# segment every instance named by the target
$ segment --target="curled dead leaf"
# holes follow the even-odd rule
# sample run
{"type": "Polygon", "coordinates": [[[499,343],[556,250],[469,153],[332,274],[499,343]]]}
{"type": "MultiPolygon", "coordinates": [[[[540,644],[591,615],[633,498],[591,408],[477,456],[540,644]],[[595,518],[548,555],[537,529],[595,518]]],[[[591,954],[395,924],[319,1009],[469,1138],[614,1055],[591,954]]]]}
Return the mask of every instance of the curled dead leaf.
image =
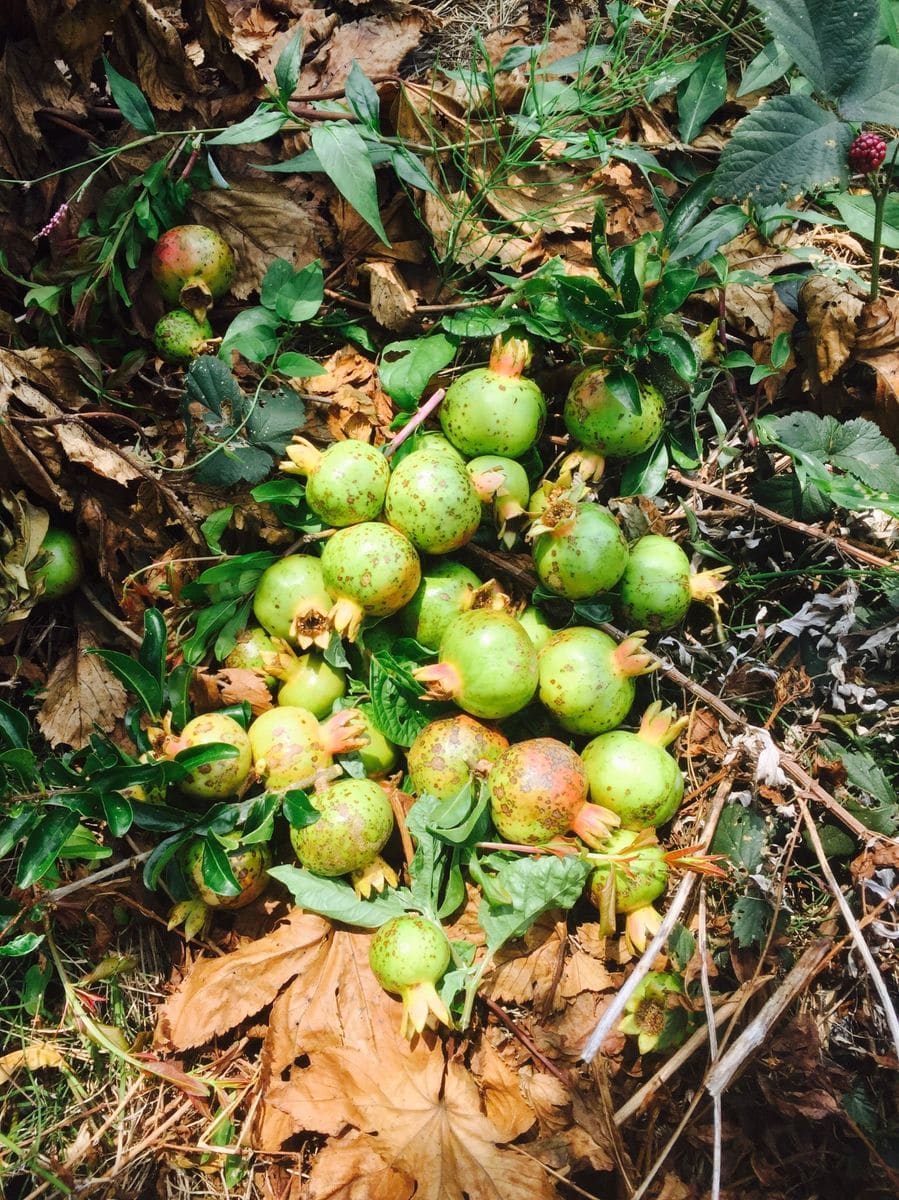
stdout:
{"type": "Polygon", "coordinates": [[[41,707],[37,714],[37,722],[45,738],[52,746],[65,745],[78,749],[85,746],[96,729],[109,733],[124,714],[127,702],[127,695],[123,686],[100,658],[87,652],[95,645],[83,631],[79,631],[76,646],[58,660],[47,681],[41,707]]]}

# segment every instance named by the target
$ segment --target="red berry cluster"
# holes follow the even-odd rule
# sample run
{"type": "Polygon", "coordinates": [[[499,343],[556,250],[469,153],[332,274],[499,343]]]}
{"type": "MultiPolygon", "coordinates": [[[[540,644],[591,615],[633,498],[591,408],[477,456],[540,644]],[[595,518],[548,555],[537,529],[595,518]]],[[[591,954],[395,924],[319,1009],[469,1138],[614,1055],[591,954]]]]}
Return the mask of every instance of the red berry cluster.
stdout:
{"type": "Polygon", "coordinates": [[[853,172],[857,173],[870,174],[877,170],[885,159],[887,147],[886,141],[879,135],[871,132],[861,134],[853,141],[848,150],[848,163],[853,172]]]}

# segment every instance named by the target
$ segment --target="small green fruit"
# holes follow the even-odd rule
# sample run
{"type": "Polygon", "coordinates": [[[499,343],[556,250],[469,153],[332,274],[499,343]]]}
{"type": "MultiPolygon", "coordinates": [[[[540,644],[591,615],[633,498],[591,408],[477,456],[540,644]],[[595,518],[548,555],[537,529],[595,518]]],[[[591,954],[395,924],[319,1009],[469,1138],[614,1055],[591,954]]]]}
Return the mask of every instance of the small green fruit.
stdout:
{"type": "Polygon", "coordinates": [[[55,600],[68,594],[77,588],[83,576],[83,562],[78,541],[72,534],[62,528],[50,527],[41,544],[39,555],[48,555],[47,561],[30,575],[33,584],[43,583],[40,600],[55,600]]]}
{"type": "Polygon", "coordinates": [[[208,342],[213,336],[213,329],[205,316],[200,322],[184,309],[177,309],[164,315],[157,323],[154,330],[154,343],[158,354],[168,362],[178,364],[187,363],[206,352],[208,342]]]}

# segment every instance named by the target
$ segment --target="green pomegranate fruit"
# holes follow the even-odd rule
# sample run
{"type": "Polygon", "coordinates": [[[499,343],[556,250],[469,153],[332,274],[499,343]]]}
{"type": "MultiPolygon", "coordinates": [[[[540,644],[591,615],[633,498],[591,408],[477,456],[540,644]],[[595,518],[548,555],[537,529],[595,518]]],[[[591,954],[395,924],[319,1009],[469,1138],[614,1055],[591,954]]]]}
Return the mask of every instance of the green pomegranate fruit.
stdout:
{"type": "Polygon", "coordinates": [[[728,568],[719,568],[695,574],[691,573],[689,559],[679,545],[670,538],[650,534],[641,538],[631,547],[628,562],[618,586],[619,608],[624,619],[632,625],[654,631],[671,629],[682,622],[693,599],[705,602],[717,609],[720,603],[718,593],[726,585],[722,577],[728,568]]]}
{"type": "Polygon", "coordinates": [[[617,821],[612,813],[587,802],[588,784],[587,773],[579,755],[562,742],[552,738],[536,738],[516,743],[503,752],[491,769],[488,778],[493,822],[501,836],[508,842],[527,845],[540,845],[571,830],[590,846],[601,845],[617,821]]]}
{"type": "Polygon", "coordinates": [[[631,830],[655,828],[668,822],[675,814],[683,797],[684,779],[676,761],[665,749],[686,724],[686,717],[677,721],[674,709],[662,710],[661,702],[656,701],[646,712],[636,733],[620,730],[605,733],[593,739],[582,752],[588,776],[592,800],[617,814],[623,828],[631,830]]]}
{"type": "Polygon", "coordinates": [[[36,589],[42,585],[39,600],[50,601],[58,599],[74,591],[79,585],[83,576],[83,561],[78,540],[66,530],[51,526],[43,538],[37,555],[45,560],[42,565],[29,574],[29,583],[36,589]]]}
{"type": "Polygon", "coordinates": [[[398,752],[396,746],[388,740],[376,723],[373,712],[369,706],[363,705],[357,710],[361,715],[364,725],[363,734],[366,740],[357,750],[363,768],[367,777],[377,779],[388,775],[396,768],[398,761],[398,752]]]}
{"type": "Polygon", "coordinates": [[[456,447],[439,431],[427,429],[423,430],[419,429],[410,440],[408,453],[415,451],[424,451],[437,454],[444,454],[450,456],[456,461],[464,463],[465,459],[456,447]]]}
{"type": "Polygon", "coordinates": [[[391,918],[377,930],[370,945],[369,962],[375,978],[385,990],[402,997],[401,1035],[410,1039],[416,1034],[439,1023],[450,1025],[451,1019],[448,1009],[438,994],[435,987],[449,967],[452,955],[449,941],[440,927],[422,916],[410,913],[391,918]]]}
{"type": "Polygon", "coordinates": [[[444,632],[452,619],[470,608],[476,591],[482,586],[481,581],[474,572],[460,563],[446,559],[424,566],[421,581],[413,597],[399,612],[398,620],[403,633],[430,649],[437,649],[444,632]]]}
{"type": "Polygon", "coordinates": [[[638,383],[641,406],[640,413],[631,411],[607,385],[608,368],[595,365],[580,373],[573,382],[564,405],[563,418],[569,433],[580,445],[609,457],[632,458],[652,446],[661,433],[664,422],[664,400],[658,390],[649,383],[638,383]]]}
{"type": "Polygon", "coordinates": [[[234,647],[223,660],[223,666],[232,669],[251,670],[261,674],[267,687],[273,687],[276,681],[275,676],[269,673],[266,664],[266,656],[277,653],[275,645],[268,633],[260,626],[249,626],[236,636],[234,647]]]}
{"type": "Polygon", "coordinates": [[[186,846],[179,854],[179,860],[186,885],[194,897],[210,908],[239,909],[248,905],[262,894],[268,883],[268,869],[272,863],[272,853],[267,842],[240,846],[227,852],[229,865],[240,888],[239,894],[231,896],[220,895],[206,884],[202,868],[205,849],[205,839],[197,839],[186,846]]]}
{"type": "Polygon", "coordinates": [[[547,643],[556,632],[541,611],[533,605],[527,605],[521,612],[517,614],[517,618],[525,630],[538,653],[547,643]]]}
{"type": "Polygon", "coordinates": [[[183,794],[192,798],[209,802],[221,800],[237,795],[248,779],[252,764],[252,758],[248,734],[238,722],[225,714],[213,712],[195,717],[185,725],[180,735],[167,737],[162,744],[162,754],[170,759],[184,749],[215,743],[223,743],[234,747],[238,752],[236,757],[206,763],[190,771],[176,786],[183,794]]]}
{"type": "Polygon", "coordinates": [[[320,815],[317,821],[302,828],[291,828],[290,841],[303,867],[315,874],[330,877],[353,874],[356,891],[364,895],[391,879],[396,884],[396,874],[378,857],[394,828],[393,809],[383,788],[373,780],[351,778],[340,780],[314,793],[313,804],[320,815]]]}
{"type": "Polygon", "coordinates": [[[618,829],[610,835],[601,853],[591,855],[590,859],[597,864],[590,880],[590,897],[600,912],[603,926],[607,929],[614,928],[614,914],[626,914],[626,939],[630,950],[641,952],[660,926],[661,920],[652,903],[666,890],[669,874],[664,848],[659,845],[651,831],[637,831],[618,829]]]}
{"type": "Polygon", "coordinates": [[[496,455],[483,455],[469,461],[467,468],[473,484],[483,504],[494,520],[500,541],[507,548],[511,548],[519,532],[528,522],[528,510],[530,499],[530,484],[525,469],[514,459],[496,455]]]}
{"type": "Polygon", "coordinates": [[[562,495],[548,504],[527,535],[533,540],[533,559],[538,576],[547,588],[566,599],[574,601],[588,598],[614,587],[625,570],[628,556],[628,547],[617,521],[605,507],[591,502],[575,503],[562,495]]]}
{"type": "Polygon", "coordinates": [[[325,585],[321,560],[312,556],[296,554],[283,557],[264,571],[258,581],[253,600],[254,616],[268,633],[306,649],[313,645],[325,650],[330,642],[331,626],[328,614],[332,605],[332,599],[325,585]]]}
{"type": "Polygon", "coordinates": [[[324,582],[335,603],[330,614],[335,630],[354,642],[364,617],[385,617],[397,612],[413,598],[421,578],[420,561],[413,545],[401,532],[389,525],[366,522],[338,530],[326,543],[321,562],[324,582]]]}
{"type": "Polygon", "coordinates": [[[183,309],[176,309],[160,318],[154,329],[154,343],[157,353],[168,362],[178,364],[187,363],[206,352],[209,341],[213,336],[213,329],[205,317],[198,321],[192,314],[183,309]]]}
{"type": "Polygon", "coordinates": [[[474,610],[460,615],[450,623],[440,643],[438,664],[421,667],[412,673],[428,687],[426,698],[453,701],[464,711],[474,716],[489,719],[502,719],[520,710],[533,698],[538,682],[537,654],[529,637],[519,622],[510,614],[485,610],[474,610]]]}
{"type": "Polygon", "coordinates": [[[573,626],[554,634],[539,653],[539,699],[563,728],[572,733],[594,735],[616,728],[625,718],[633,705],[636,691],[634,677],[655,670],[658,663],[643,651],[644,637],[635,634],[619,645],[609,635],[595,628],[573,626]]]}
{"type": "Polygon", "coordinates": [[[329,664],[321,653],[312,651],[300,656],[295,655],[285,641],[281,642],[280,651],[267,659],[269,667],[273,674],[283,681],[277,696],[278,704],[305,709],[321,720],[330,713],[336,700],[345,696],[347,686],[346,672],[329,664]]]}
{"type": "Polygon", "coordinates": [[[432,454],[425,451],[415,451],[402,458],[391,474],[384,507],[384,515],[389,524],[404,534],[419,551],[440,556],[457,549],[470,540],[479,526],[481,518],[481,503],[463,464],[446,454],[432,454]]]}
{"type": "Polygon", "coordinates": [[[431,722],[417,735],[407,754],[408,771],[416,795],[430,794],[441,800],[449,800],[455,797],[470,780],[476,771],[489,770],[509,745],[508,739],[499,731],[486,726],[464,714],[431,722]]]}
{"type": "Polygon", "coordinates": [[[169,230],[161,236],[154,247],[151,260],[151,274],[165,301],[173,305],[179,304],[199,321],[211,305],[228,291],[235,274],[236,264],[232,250],[220,235],[212,229],[199,225],[182,225],[169,230]]]}
{"type": "Polygon", "coordinates": [[[310,508],[329,526],[342,527],[376,519],[383,508],[390,476],[390,468],[383,453],[369,444],[353,439],[336,442],[322,452],[305,439],[294,436],[293,443],[285,449],[289,460],[280,464],[281,471],[307,476],[306,499],[310,508]]]}
{"type": "Polygon", "coordinates": [[[344,709],[321,724],[312,713],[301,707],[278,706],[261,714],[251,723],[248,733],[255,771],[268,790],[279,791],[291,788],[307,788],[313,785],[318,777],[332,769],[334,755],[359,748],[364,742],[364,721],[356,709],[344,709]]]}
{"type": "Polygon", "coordinates": [[[441,404],[439,414],[443,432],[452,444],[469,457],[486,454],[497,454],[512,458],[520,457],[538,440],[546,417],[546,403],[537,383],[520,377],[530,360],[530,348],[522,339],[511,339],[504,343],[498,337],[494,343],[489,366],[466,372],[450,386],[441,404]]]}

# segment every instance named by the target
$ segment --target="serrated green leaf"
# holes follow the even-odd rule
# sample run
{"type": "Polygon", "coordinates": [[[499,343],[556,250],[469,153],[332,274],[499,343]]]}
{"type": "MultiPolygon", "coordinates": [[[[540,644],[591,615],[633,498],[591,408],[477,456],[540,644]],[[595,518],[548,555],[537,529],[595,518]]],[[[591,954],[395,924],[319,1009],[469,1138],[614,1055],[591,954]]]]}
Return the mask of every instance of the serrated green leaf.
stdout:
{"type": "Polygon", "coordinates": [[[840,96],[858,75],[860,65],[868,62],[878,40],[879,26],[879,0],[828,0],[823,4],[818,0],[753,0],[754,6],[759,10],[768,29],[819,93],[828,98],[840,96]]]}
{"type": "Polygon", "coordinates": [[[774,910],[766,898],[746,895],[739,898],[735,903],[730,913],[732,933],[738,945],[744,949],[753,946],[761,947],[766,939],[774,910]]]}
{"type": "Polygon", "coordinates": [[[738,122],[723,153],[715,176],[717,193],[739,199],[750,198],[757,204],[781,203],[815,189],[844,184],[847,170],[846,155],[853,136],[851,127],[804,95],[773,96],[738,122]]]}
{"type": "Polygon", "coordinates": [[[114,69],[108,60],[104,55],[103,64],[111,94],[115,103],[121,111],[123,116],[138,132],[150,134],[157,132],[157,125],[148,101],[138,86],[114,69]]]}
{"type": "Polygon", "coordinates": [[[745,808],[739,804],[733,804],[723,809],[711,847],[711,853],[726,855],[732,863],[750,873],[756,872],[761,864],[767,841],[767,828],[765,818],[751,808],[745,808]]]}
{"type": "Polygon", "coordinates": [[[725,67],[725,43],[706,51],[701,55],[689,77],[678,88],[679,131],[683,142],[689,144],[703,128],[707,120],[726,100],[727,82],[725,67]]]}
{"type": "MultiPolygon", "coordinates": [[[[842,423],[832,416],[820,417],[810,412],[799,412],[763,421],[765,430],[784,449],[798,458],[804,457],[823,466],[829,465],[856,477],[867,487],[879,492],[899,494],[899,454],[875,424],[861,417],[842,423]]],[[[822,469],[822,474],[827,477],[829,473],[822,469]]]]}
{"type": "Polygon", "coordinates": [[[288,866],[269,868],[269,875],[284,885],[293,897],[296,904],[307,911],[314,912],[333,920],[365,928],[376,928],[393,918],[411,910],[407,893],[393,890],[365,901],[358,899],[351,886],[338,880],[317,876],[303,868],[288,866]]]}
{"type": "Polygon", "coordinates": [[[236,410],[242,403],[242,393],[237,381],[225,363],[216,357],[204,355],[193,361],[186,375],[185,384],[184,402],[199,404],[219,417],[223,416],[223,405],[236,410]]]}
{"type": "Polygon", "coordinates": [[[371,227],[385,245],[390,245],[380,214],[375,174],[365,141],[351,124],[340,122],[313,125],[311,133],[312,148],[321,163],[321,168],[340,193],[371,227]]]}
{"type": "Polygon", "coordinates": [[[419,732],[433,719],[433,704],[419,699],[421,688],[410,676],[411,684],[394,668],[386,668],[377,657],[372,657],[369,680],[372,708],[376,724],[388,740],[404,747],[410,746],[419,732]]]}
{"type": "Polygon", "coordinates": [[[551,908],[570,908],[578,901],[592,868],[588,862],[574,855],[563,857],[548,855],[518,858],[503,866],[497,874],[495,882],[499,890],[508,896],[508,903],[492,906],[485,897],[478,907],[478,921],[486,935],[488,949],[493,953],[509,940],[523,935],[544,912],[551,908]]]}

